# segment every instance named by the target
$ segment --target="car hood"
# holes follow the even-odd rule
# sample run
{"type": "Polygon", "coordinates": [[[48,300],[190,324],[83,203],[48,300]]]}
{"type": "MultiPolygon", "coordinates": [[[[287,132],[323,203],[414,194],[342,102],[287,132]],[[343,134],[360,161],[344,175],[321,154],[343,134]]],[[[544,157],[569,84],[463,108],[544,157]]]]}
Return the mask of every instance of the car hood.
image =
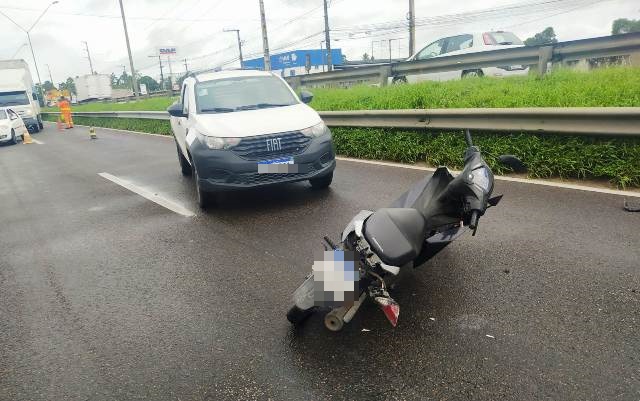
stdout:
{"type": "Polygon", "coordinates": [[[256,110],[251,110],[228,113],[206,114],[197,114],[195,128],[204,135],[222,137],[246,137],[300,130],[317,124],[322,121],[317,112],[305,104],[297,104],[289,106],[268,108],[256,110]]]}

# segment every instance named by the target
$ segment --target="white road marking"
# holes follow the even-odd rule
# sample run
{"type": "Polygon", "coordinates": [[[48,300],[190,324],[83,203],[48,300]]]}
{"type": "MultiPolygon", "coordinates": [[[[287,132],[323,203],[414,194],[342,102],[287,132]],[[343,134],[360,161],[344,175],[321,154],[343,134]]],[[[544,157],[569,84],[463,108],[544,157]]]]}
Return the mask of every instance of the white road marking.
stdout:
{"type": "Polygon", "coordinates": [[[32,137],[32,142],[35,143],[39,145],[43,145],[45,143],[40,141],[39,140],[35,139],[33,139],[32,137]]]}
{"type": "MultiPolygon", "coordinates": [[[[625,191],[602,188],[591,187],[582,185],[563,183],[533,179],[529,179],[501,176],[495,176],[496,181],[497,180],[544,186],[575,190],[598,193],[622,196],[640,198],[640,192],[625,191]]],[[[434,172],[435,168],[411,165],[407,165],[399,163],[366,160],[337,156],[337,160],[359,163],[399,168],[427,171],[434,172]]]]}
{"type": "Polygon", "coordinates": [[[196,214],[181,205],[157,195],[128,181],[112,175],[108,173],[104,172],[98,174],[98,175],[123,187],[155,203],[185,217],[192,217],[196,214]]]}

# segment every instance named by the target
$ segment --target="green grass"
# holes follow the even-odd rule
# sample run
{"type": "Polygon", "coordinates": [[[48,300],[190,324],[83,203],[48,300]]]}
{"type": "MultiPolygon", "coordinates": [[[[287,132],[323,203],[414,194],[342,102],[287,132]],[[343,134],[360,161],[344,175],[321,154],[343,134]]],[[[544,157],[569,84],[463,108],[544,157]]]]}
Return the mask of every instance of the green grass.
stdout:
{"type": "MultiPolygon", "coordinates": [[[[640,188],[640,139],[601,139],[592,137],[559,135],[474,133],[474,141],[482,150],[489,165],[498,174],[508,173],[497,161],[497,155],[512,154],[519,156],[529,167],[529,177],[540,178],[558,177],[584,179],[606,179],[616,186],[640,188]]],[[[463,163],[464,139],[460,132],[437,133],[386,129],[353,128],[332,128],[337,153],[345,156],[370,159],[387,160],[409,163],[424,162],[432,166],[446,165],[453,169],[460,169],[463,163]]],[[[77,117],[73,121],[78,124],[169,135],[171,131],[168,121],[141,119],[121,119],[77,117]]]]}
{"type": "Polygon", "coordinates": [[[507,78],[471,78],[457,81],[439,82],[424,82],[414,85],[394,85],[382,88],[363,86],[347,89],[312,89],[315,97],[311,105],[318,110],[368,110],[440,108],[507,108],[530,107],[640,107],[640,68],[619,67],[598,69],[587,72],[582,72],[565,69],[559,70],[540,78],[533,75],[507,78]]]}
{"type": "MultiPolygon", "coordinates": [[[[79,112],[115,111],[165,111],[178,97],[171,98],[169,97],[157,97],[153,98],[143,99],[139,101],[133,101],[118,103],[102,102],[90,103],[78,105],[72,105],[72,110],[79,112]]],[[[43,111],[51,111],[55,112],[60,111],[55,107],[50,108],[43,108],[43,111]]]]}
{"type": "MultiPolygon", "coordinates": [[[[562,69],[540,78],[532,75],[520,77],[501,78],[472,78],[463,80],[443,82],[424,82],[414,85],[395,85],[382,88],[363,86],[347,89],[312,89],[315,96],[311,106],[318,110],[357,110],[433,108],[475,108],[486,107],[490,108],[543,107],[640,107],[640,68],[618,67],[605,68],[584,72],[562,69]]],[[[152,98],[123,103],[95,103],[73,106],[74,111],[162,111],[175,101],[175,98],[152,98]]],[[[58,111],[52,108],[44,111],[58,111]]]]}
{"type": "MultiPolygon", "coordinates": [[[[113,118],[91,117],[79,117],[72,117],[75,124],[90,126],[110,128],[125,130],[167,135],[172,135],[171,128],[168,120],[137,119],[129,118],[113,118]]],[[[58,117],[45,115],[43,118],[47,121],[56,121],[58,117]]]]}

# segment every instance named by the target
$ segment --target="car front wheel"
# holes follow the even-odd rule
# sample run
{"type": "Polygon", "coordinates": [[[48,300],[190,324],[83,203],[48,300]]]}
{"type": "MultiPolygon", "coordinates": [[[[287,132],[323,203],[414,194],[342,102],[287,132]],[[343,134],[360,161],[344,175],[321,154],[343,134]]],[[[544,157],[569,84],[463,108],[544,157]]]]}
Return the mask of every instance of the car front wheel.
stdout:
{"type": "Polygon", "coordinates": [[[202,210],[209,208],[214,205],[215,201],[215,194],[207,191],[203,189],[200,183],[200,178],[198,174],[197,169],[193,163],[192,168],[192,174],[194,178],[196,187],[197,198],[198,204],[202,210]]]}
{"type": "Polygon", "coordinates": [[[13,145],[17,144],[17,138],[15,134],[15,132],[12,128],[11,133],[11,138],[10,143],[13,145]]]}
{"type": "Polygon", "coordinates": [[[181,168],[181,172],[183,176],[191,176],[192,174],[192,168],[188,161],[184,156],[177,142],[176,141],[177,156],[178,154],[179,163],[181,168]]]}
{"type": "Polygon", "coordinates": [[[323,177],[322,177],[310,179],[309,181],[313,189],[323,189],[328,187],[331,185],[333,177],[333,172],[323,177]]]}

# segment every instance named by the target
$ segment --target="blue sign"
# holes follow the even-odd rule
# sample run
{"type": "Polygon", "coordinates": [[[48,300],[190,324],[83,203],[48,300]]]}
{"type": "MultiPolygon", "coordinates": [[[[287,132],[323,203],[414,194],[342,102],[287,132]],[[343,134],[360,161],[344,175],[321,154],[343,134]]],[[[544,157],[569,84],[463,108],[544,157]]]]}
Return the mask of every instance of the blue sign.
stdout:
{"type": "MultiPolygon", "coordinates": [[[[307,55],[310,57],[310,66],[319,66],[327,64],[327,54],[326,50],[315,49],[311,50],[297,50],[279,54],[271,55],[271,70],[282,70],[288,68],[305,67],[307,60],[307,55]]],[[[264,58],[260,57],[252,60],[246,60],[242,63],[245,68],[264,69],[264,58]]],[[[331,49],[332,65],[339,65],[343,64],[343,59],[341,49],[331,49]]]]}

